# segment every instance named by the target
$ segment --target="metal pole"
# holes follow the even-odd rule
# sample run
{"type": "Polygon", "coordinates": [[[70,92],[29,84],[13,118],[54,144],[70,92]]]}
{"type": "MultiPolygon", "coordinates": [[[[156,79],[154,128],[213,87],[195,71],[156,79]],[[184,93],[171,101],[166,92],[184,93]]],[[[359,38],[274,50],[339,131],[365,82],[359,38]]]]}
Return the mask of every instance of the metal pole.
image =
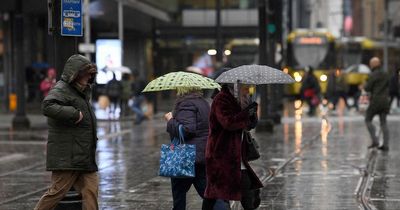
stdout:
{"type": "MultiPolygon", "coordinates": [[[[153,75],[152,73],[151,77],[147,77],[147,79],[151,79],[160,76],[162,72],[161,69],[162,69],[160,61],[158,51],[159,53],[159,45],[157,40],[159,35],[157,27],[157,23],[155,19],[156,18],[152,18],[152,53],[153,71],[153,75]]],[[[153,109],[154,113],[157,113],[158,111],[158,96],[161,96],[158,94],[154,93],[150,95],[150,99],[153,103],[153,109]]]]}
{"type": "MultiPolygon", "coordinates": [[[[90,15],[89,7],[90,3],[90,0],[84,0],[84,4],[85,18],[84,16],[85,25],[84,36],[85,44],[88,45],[91,43],[91,32],[90,15]]],[[[90,61],[91,59],[91,53],[86,52],[85,55],[90,61]]]]}
{"type": "Polygon", "coordinates": [[[287,44],[286,40],[288,35],[288,18],[289,14],[288,9],[289,11],[288,3],[289,5],[288,0],[283,0],[282,3],[282,39],[280,40],[282,48],[281,50],[282,58],[283,63],[287,64],[286,63],[285,59],[286,55],[287,44]]]}
{"type": "Polygon", "coordinates": [[[374,37],[375,25],[375,0],[370,0],[371,18],[370,16],[371,20],[370,37],[374,37]]]}
{"type": "Polygon", "coordinates": [[[291,10],[292,9],[291,17],[292,17],[291,21],[292,25],[291,24],[292,30],[298,28],[299,24],[298,11],[298,6],[299,2],[297,0],[295,1],[292,0],[291,3],[292,3],[291,7],[292,6],[291,10]]]}
{"type": "MultiPolygon", "coordinates": [[[[268,5],[268,0],[258,0],[259,31],[259,65],[268,65],[267,52],[267,22],[266,9],[266,5],[268,5]]],[[[259,122],[256,128],[256,131],[266,131],[273,132],[273,123],[271,119],[269,119],[269,111],[268,86],[263,85],[258,88],[260,92],[261,113],[260,117],[259,122]]]]}
{"type": "Polygon", "coordinates": [[[9,13],[4,13],[3,16],[3,32],[4,36],[3,41],[5,50],[4,51],[3,57],[4,79],[4,108],[5,110],[9,110],[9,102],[10,102],[9,98],[11,91],[11,83],[12,79],[11,78],[12,61],[11,57],[12,57],[11,51],[12,53],[11,40],[11,19],[9,13]]]}
{"type": "Polygon", "coordinates": [[[223,52],[222,41],[222,37],[221,18],[221,0],[216,0],[216,50],[217,52],[216,57],[216,61],[220,64],[222,64],[223,58],[223,52]]]}
{"type": "Polygon", "coordinates": [[[12,121],[12,127],[16,129],[29,129],[30,125],[29,119],[26,117],[26,113],[25,82],[25,70],[23,64],[23,38],[24,32],[23,30],[24,16],[22,12],[22,0],[18,0],[16,9],[14,31],[13,35],[15,38],[15,55],[14,53],[16,63],[15,64],[15,70],[17,73],[16,77],[17,81],[17,88],[16,86],[17,94],[17,110],[15,115],[12,121]]]}
{"type": "Polygon", "coordinates": [[[389,34],[388,27],[388,7],[388,0],[385,0],[384,5],[385,14],[384,19],[384,43],[383,60],[383,70],[388,72],[389,71],[388,66],[388,32],[389,34]]]}
{"type": "Polygon", "coordinates": [[[266,29],[267,25],[266,14],[266,1],[264,0],[258,0],[259,6],[258,4],[259,20],[259,64],[264,65],[268,64],[267,63],[267,57],[266,53],[267,47],[267,34],[266,29]]]}
{"type": "Polygon", "coordinates": [[[118,3],[118,37],[121,43],[121,63],[123,66],[124,50],[124,31],[123,14],[123,0],[119,0],[118,3]]]}

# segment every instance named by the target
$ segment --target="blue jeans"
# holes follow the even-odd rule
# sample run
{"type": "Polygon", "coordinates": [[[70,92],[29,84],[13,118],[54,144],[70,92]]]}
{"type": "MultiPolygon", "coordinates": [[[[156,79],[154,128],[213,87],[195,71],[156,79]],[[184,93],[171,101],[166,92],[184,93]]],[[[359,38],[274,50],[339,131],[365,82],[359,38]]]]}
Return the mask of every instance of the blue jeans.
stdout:
{"type": "Polygon", "coordinates": [[[144,113],[141,107],[141,106],[145,99],[143,95],[140,95],[136,97],[135,98],[131,108],[133,112],[134,112],[136,116],[135,121],[135,123],[140,123],[144,118],[144,113]]]}

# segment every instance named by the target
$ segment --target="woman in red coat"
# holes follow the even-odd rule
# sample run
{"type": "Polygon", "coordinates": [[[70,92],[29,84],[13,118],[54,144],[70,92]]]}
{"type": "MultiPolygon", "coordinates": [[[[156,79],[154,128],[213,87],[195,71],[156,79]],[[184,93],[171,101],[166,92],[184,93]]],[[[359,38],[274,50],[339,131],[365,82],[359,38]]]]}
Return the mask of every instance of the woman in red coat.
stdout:
{"type": "Polygon", "coordinates": [[[248,100],[242,100],[244,98],[249,98],[248,86],[242,85],[239,92],[239,97],[241,100],[237,100],[234,96],[234,90],[233,85],[228,85],[224,84],[220,92],[214,98],[211,108],[209,120],[210,129],[206,149],[206,169],[207,185],[205,193],[206,201],[206,206],[203,202],[203,210],[212,209],[216,199],[231,200],[240,200],[244,209],[256,209],[260,203],[259,190],[263,185],[242,155],[244,155],[242,140],[242,134],[245,129],[248,130],[254,128],[257,121],[256,113],[258,105],[254,102],[248,105],[248,100]],[[242,103],[237,102],[242,101],[242,103]]]}

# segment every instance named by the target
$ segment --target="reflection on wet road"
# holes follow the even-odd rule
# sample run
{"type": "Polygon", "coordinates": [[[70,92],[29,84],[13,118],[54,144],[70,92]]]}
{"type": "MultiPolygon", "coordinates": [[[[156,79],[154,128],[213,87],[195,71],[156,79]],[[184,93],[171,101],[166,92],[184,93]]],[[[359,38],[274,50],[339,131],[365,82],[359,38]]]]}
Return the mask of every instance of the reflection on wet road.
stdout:
{"type": "MultiPolygon", "coordinates": [[[[265,183],[262,193],[262,202],[259,209],[305,209],[359,209],[360,203],[354,194],[361,177],[368,164],[368,151],[366,147],[370,142],[362,115],[345,113],[341,116],[305,117],[303,109],[294,109],[293,113],[286,113],[281,125],[277,125],[273,134],[261,132],[253,134],[260,144],[261,158],[252,163],[256,171],[265,183]]],[[[168,209],[173,204],[169,179],[158,176],[159,152],[160,145],[169,141],[169,137],[165,131],[165,122],[159,119],[155,119],[136,126],[131,121],[113,122],[99,122],[98,158],[100,181],[100,192],[99,196],[101,209],[168,209]]],[[[46,130],[32,134],[18,134],[11,139],[0,133],[0,209],[32,209],[40,196],[49,184],[50,173],[45,171],[45,142],[41,136],[45,136],[46,130]]],[[[394,138],[400,135],[399,130],[400,120],[399,116],[389,116],[390,135],[394,137],[390,143],[391,150],[387,153],[376,151],[376,158],[371,172],[370,189],[365,197],[373,208],[388,210],[400,209],[400,182],[398,178],[400,173],[399,146],[394,138]]],[[[188,209],[201,209],[201,199],[192,189],[188,195],[188,209]]],[[[234,205],[235,209],[241,205],[234,205]]]]}

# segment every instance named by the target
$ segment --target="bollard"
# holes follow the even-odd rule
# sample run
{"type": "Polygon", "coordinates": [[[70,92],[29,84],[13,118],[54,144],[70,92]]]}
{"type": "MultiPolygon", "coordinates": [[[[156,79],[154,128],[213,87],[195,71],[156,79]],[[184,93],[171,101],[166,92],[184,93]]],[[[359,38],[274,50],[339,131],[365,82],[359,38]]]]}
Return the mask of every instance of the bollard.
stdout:
{"type": "Polygon", "coordinates": [[[59,203],[54,210],[81,210],[82,208],[82,196],[73,188],[71,188],[67,193],[65,196],[59,203]]]}

